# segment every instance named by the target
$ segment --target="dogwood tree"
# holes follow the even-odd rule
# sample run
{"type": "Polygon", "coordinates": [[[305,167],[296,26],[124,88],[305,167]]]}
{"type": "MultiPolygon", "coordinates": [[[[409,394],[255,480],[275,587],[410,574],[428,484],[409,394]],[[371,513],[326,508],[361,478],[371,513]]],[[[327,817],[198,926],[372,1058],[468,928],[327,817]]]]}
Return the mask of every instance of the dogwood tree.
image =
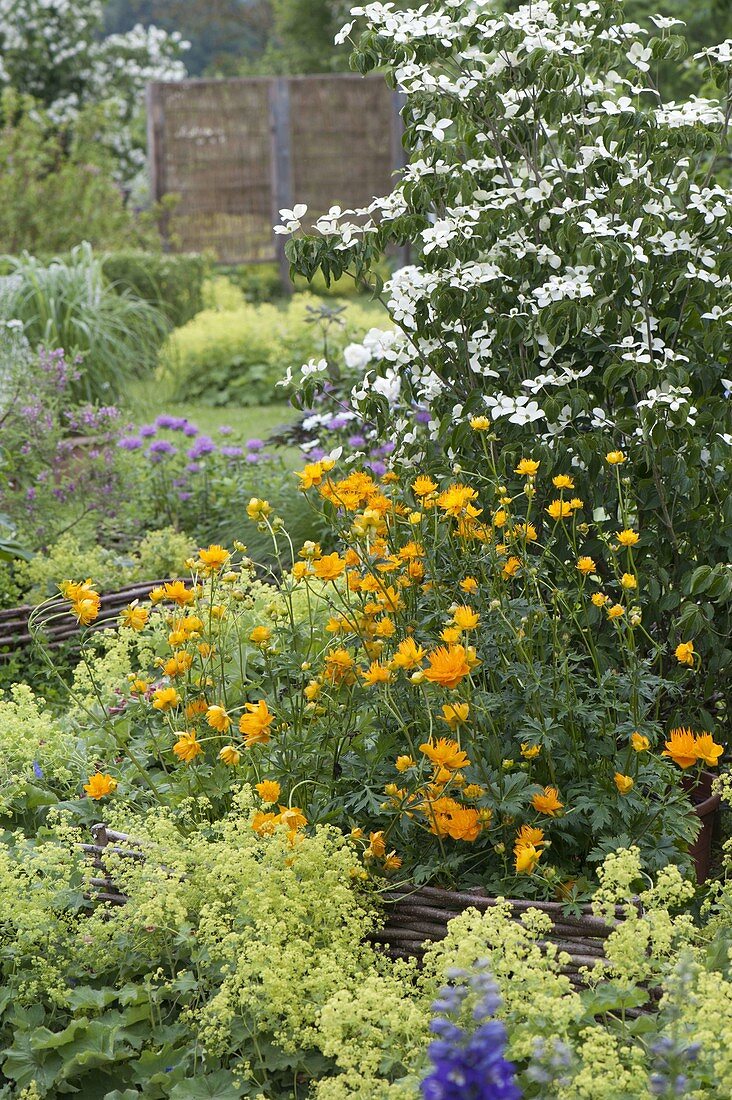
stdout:
{"type": "MultiPolygon", "coordinates": [[[[500,14],[491,0],[428,0],[415,10],[398,10],[389,2],[356,6],[340,37],[354,42],[353,66],[364,73],[383,67],[391,84],[404,94],[408,164],[392,193],[356,210],[333,209],[311,227],[302,215],[286,225],[292,268],[309,277],[320,268],[328,279],[347,271],[363,279],[390,244],[416,246],[415,263],[396,272],[383,288],[377,286],[394,325],[350,357],[362,367],[352,397],[361,414],[400,442],[404,458],[415,455],[414,409],[430,409],[432,436],[457,461],[483,462],[485,434],[471,431],[470,418],[487,416],[501,441],[543,459],[545,468],[571,467],[581,483],[607,477],[604,454],[621,449],[630,459],[638,520],[655,564],[653,629],[706,634],[714,661],[730,664],[732,654],[715,634],[713,601],[698,597],[709,591],[724,604],[732,595],[729,561],[732,542],[730,375],[732,193],[716,170],[724,164],[729,130],[732,41],[705,50],[695,61],[717,93],[680,102],[668,99],[657,75],[681,62],[687,47],[676,19],[655,15],[646,29],[624,20],[622,4],[612,0],[537,0],[500,14]]],[[[607,516],[613,516],[613,483],[609,479],[607,516]]]]}

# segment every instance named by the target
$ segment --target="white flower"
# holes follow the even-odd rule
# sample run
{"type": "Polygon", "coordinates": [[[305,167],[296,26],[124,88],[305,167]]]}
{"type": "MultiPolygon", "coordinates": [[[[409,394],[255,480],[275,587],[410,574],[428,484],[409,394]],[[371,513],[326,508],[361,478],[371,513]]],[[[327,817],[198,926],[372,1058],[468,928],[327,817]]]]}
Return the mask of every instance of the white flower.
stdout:
{"type": "Polygon", "coordinates": [[[350,369],[363,369],[370,362],[372,357],[371,352],[363,343],[359,344],[353,343],[347,346],[344,350],[343,355],[346,366],[350,369]]]}
{"type": "Polygon", "coordinates": [[[301,226],[301,219],[306,213],[308,208],[306,204],[296,204],[292,210],[285,208],[279,211],[283,224],[274,227],[274,232],[278,234],[290,234],[299,230],[301,226]]]}
{"type": "Polygon", "coordinates": [[[435,115],[431,113],[426,117],[424,122],[416,126],[417,131],[425,132],[430,134],[438,141],[444,141],[447,129],[453,125],[453,120],[446,118],[436,119],[435,115]]]}

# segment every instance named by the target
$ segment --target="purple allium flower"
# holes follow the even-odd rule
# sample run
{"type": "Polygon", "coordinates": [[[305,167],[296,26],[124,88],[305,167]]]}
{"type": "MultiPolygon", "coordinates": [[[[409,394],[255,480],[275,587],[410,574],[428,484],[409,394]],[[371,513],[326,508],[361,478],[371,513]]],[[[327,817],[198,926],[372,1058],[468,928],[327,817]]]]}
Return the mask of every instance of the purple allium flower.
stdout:
{"type": "Polygon", "coordinates": [[[37,494],[37,490],[33,487],[28,487],[26,491],[26,500],[32,501],[36,499],[37,494]]]}
{"type": "Polygon", "coordinates": [[[341,416],[337,416],[332,418],[326,426],[328,430],[334,431],[344,429],[349,422],[348,418],[341,416]]]}
{"type": "Polygon", "coordinates": [[[193,438],[197,436],[199,432],[198,427],[193,424],[186,421],[183,426],[182,429],[184,435],[189,438],[193,438]]]}
{"type": "Polygon", "coordinates": [[[347,441],[349,445],[354,448],[359,448],[364,446],[366,442],[365,437],[358,434],[356,434],[349,437],[347,441]]]}
{"type": "Polygon", "coordinates": [[[431,419],[431,414],[429,410],[423,409],[417,409],[415,412],[415,419],[417,423],[422,424],[428,424],[431,419]]]}
{"type": "Polygon", "coordinates": [[[264,446],[264,441],[260,439],[254,438],[250,439],[246,442],[246,446],[248,450],[254,452],[262,450],[264,446]]]}
{"type": "Polygon", "coordinates": [[[218,429],[219,433],[224,436],[228,436],[232,434],[234,429],[230,426],[226,425],[221,425],[218,429]]]}
{"type": "Polygon", "coordinates": [[[232,446],[221,446],[219,449],[221,455],[232,458],[241,456],[243,453],[243,448],[239,446],[230,445],[232,446]]]}
{"type": "Polygon", "coordinates": [[[169,414],[161,414],[155,419],[155,424],[158,429],[180,430],[186,421],[181,418],[175,417],[169,414]]]}
{"type": "Polygon", "coordinates": [[[186,465],[186,470],[190,473],[196,474],[196,473],[200,472],[201,467],[196,463],[192,462],[186,465]]]}
{"type": "Polygon", "coordinates": [[[133,436],[122,437],[118,442],[118,447],[129,452],[137,450],[143,446],[143,442],[140,438],[133,436]]]}
{"type": "Polygon", "coordinates": [[[205,435],[201,435],[187,452],[188,457],[194,461],[208,454],[214,453],[217,449],[216,445],[212,439],[205,435]]]}
{"type": "Polygon", "coordinates": [[[373,461],[366,464],[368,465],[375,477],[381,477],[387,472],[387,466],[382,461],[373,461]]]}
{"type": "Polygon", "coordinates": [[[256,465],[259,463],[260,459],[258,455],[254,453],[250,453],[246,455],[245,461],[251,465],[256,465]]]}
{"type": "Polygon", "coordinates": [[[191,498],[193,494],[188,491],[180,491],[178,494],[179,499],[182,501],[187,501],[191,498]]]}
{"type": "Polygon", "coordinates": [[[326,452],[323,448],[317,447],[308,451],[305,455],[306,460],[309,461],[316,462],[321,460],[326,457],[326,452]]]}
{"type": "Polygon", "coordinates": [[[157,429],[154,424],[148,424],[142,426],[139,430],[139,435],[143,438],[150,438],[156,435],[157,429]]]}
{"type": "Polygon", "coordinates": [[[159,455],[172,455],[177,454],[177,448],[167,440],[155,440],[148,449],[148,455],[154,454],[159,455]]]}

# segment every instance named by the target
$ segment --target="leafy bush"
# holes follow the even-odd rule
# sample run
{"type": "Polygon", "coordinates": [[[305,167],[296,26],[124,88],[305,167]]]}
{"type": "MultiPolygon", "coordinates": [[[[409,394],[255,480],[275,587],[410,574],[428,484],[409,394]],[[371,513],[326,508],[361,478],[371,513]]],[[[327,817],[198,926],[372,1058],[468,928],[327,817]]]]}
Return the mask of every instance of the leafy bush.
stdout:
{"type": "Polygon", "coordinates": [[[580,494],[607,478],[606,514],[617,516],[620,496],[603,465],[603,455],[614,450],[626,453],[648,578],[642,609],[649,636],[695,642],[704,660],[695,692],[699,700],[713,698],[732,671],[732,582],[728,566],[732,549],[732,498],[728,491],[732,434],[729,340],[729,233],[732,202],[722,174],[727,164],[730,52],[726,44],[706,50],[694,63],[721,99],[670,103],[653,85],[657,63],[678,67],[687,45],[660,16],[650,36],[623,22],[618,4],[601,2],[592,12],[565,0],[488,16],[467,5],[430,0],[422,13],[367,5],[353,64],[362,73],[383,67],[408,96],[405,143],[411,160],[391,197],[320,222],[317,233],[288,241],[288,253],[299,274],[365,274],[390,242],[419,241],[417,263],[395,274],[384,295],[397,331],[384,340],[382,355],[364,347],[355,398],[362,415],[419,461],[411,436],[414,405],[430,413],[435,457],[446,450],[468,469],[483,463],[483,442],[468,426],[471,416],[488,415],[494,439],[553,465],[557,454],[568,456],[580,494]]]}
{"type": "Polygon", "coordinates": [[[124,552],[107,549],[97,544],[91,546],[83,544],[72,530],[65,533],[42,553],[15,565],[14,578],[23,593],[23,599],[32,604],[37,604],[57,594],[59,579],[74,575],[95,576],[107,592],[140,581],[153,581],[179,575],[185,561],[195,551],[195,544],[190,537],[171,528],[164,528],[150,532],[131,550],[124,552]]]}
{"type": "Polygon", "coordinates": [[[87,108],[79,118],[72,139],[57,132],[47,114],[33,101],[6,90],[0,98],[0,161],[4,167],[0,180],[0,239],[4,251],[15,254],[25,251],[46,256],[64,252],[86,239],[94,248],[112,248],[159,245],[159,238],[146,217],[134,214],[125,203],[124,195],[114,177],[115,159],[98,143],[98,132],[105,122],[105,112],[99,108],[87,108]]]}
{"type": "Polygon", "coordinates": [[[178,327],[189,321],[204,308],[204,287],[210,264],[206,257],[194,254],[180,255],[135,251],[117,251],[101,256],[103,274],[115,290],[128,293],[153,305],[163,314],[172,327],[178,327]]]}
{"type": "Polygon", "coordinates": [[[336,302],[327,310],[309,295],[298,295],[282,310],[270,304],[250,305],[231,311],[206,310],[171,335],[162,353],[162,375],[172,381],[177,400],[195,400],[212,405],[256,405],[270,403],[283,397],[276,387],[289,364],[298,364],[314,356],[322,357],[325,340],[331,354],[368,328],[368,312],[362,306],[353,304],[344,309],[336,302]]]}
{"type": "Polygon", "coordinates": [[[105,282],[101,263],[87,243],[73,249],[68,259],[58,258],[46,264],[25,253],[19,257],[3,257],[11,272],[0,279],[0,320],[22,320],[26,337],[31,344],[64,349],[70,358],[82,356],[78,378],[71,389],[72,396],[81,400],[107,403],[124,394],[128,381],[142,376],[154,367],[166,327],[162,314],[155,307],[125,291],[117,293],[105,282]]]}

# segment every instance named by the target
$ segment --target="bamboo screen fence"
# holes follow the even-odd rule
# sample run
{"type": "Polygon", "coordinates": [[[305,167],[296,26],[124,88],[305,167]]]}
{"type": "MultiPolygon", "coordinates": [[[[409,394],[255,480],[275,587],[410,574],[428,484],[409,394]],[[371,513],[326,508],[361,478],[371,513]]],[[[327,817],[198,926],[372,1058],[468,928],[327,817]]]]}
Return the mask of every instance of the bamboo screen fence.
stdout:
{"type": "Polygon", "coordinates": [[[375,196],[391,192],[394,171],[402,165],[400,101],[379,76],[362,77],[356,74],[333,75],[213,80],[189,80],[176,83],[154,83],[148,86],[148,141],[150,170],[154,197],[179,196],[170,219],[170,244],[181,251],[213,251],[221,263],[282,261],[282,240],[271,231],[279,210],[303,201],[309,206],[308,218],[320,215],[336,204],[344,208],[366,204],[375,196]]]}

